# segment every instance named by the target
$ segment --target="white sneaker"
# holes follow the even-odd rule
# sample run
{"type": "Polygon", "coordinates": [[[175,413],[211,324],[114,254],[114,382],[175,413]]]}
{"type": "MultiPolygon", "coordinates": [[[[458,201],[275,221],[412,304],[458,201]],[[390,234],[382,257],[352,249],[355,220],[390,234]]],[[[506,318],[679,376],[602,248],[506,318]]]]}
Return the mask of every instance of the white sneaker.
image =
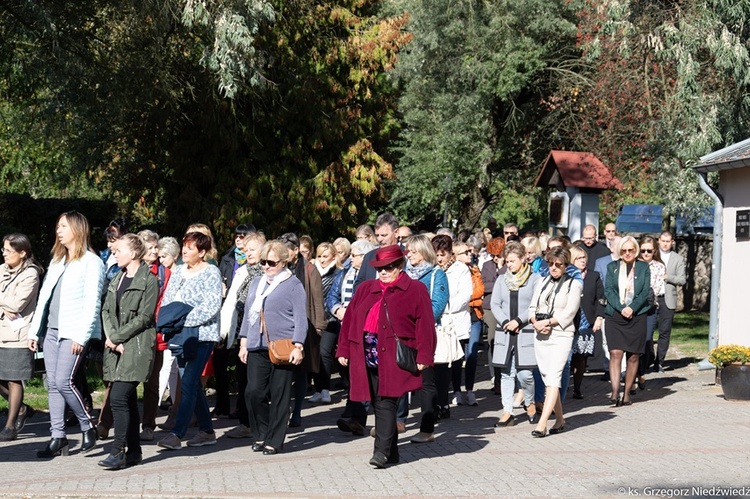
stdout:
{"type": "Polygon", "coordinates": [[[320,402],[324,404],[331,404],[332,400],[329,392],[329,390],[325,390],[325,389],[321,391],[320,396],[320,402]]]}
{"type": "Polygon", "coordinates": [[[217,443],[215,433],[208,433],[203,431],[199,431],[197,435],[191,439],[187,441],[187,445],[191,447],[195,447],[213,445],[217,443]]]}
{"type": "Polygon", "coordinates": [[[464,401],[462,392],[456,391],[453,396],[452,403],[454,405],[463,405],[464,401]]]}
{"type": "Polygon", "coordinates": [[[476,397],[473,391],[469,390],[470,391],[467,391],[465,395],[465,399],[466,405],[471,406],[477,406],[478,404],[476,397]]]}
{"type": "Polygon", "coordinates": [[[322,399],[322,397],[321,393],[317,392],[315,392],[308,400],[308,402],[313,403],[320,403],[322,399]]]}
{"type": "Polygon", "coordinates": [[[252,433],[249,427],[242,424],[226,432],[225,437],[235,439],[244,438],[248,438],[252,437],[252,433]]]}

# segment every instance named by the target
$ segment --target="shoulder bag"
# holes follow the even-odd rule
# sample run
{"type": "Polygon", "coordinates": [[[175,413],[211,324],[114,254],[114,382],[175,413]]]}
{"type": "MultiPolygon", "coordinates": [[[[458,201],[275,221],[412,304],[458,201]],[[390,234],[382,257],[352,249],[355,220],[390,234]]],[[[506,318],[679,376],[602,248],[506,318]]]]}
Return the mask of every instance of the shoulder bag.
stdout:
{"type": "Polygon", "coordinates": [[[269,358],[272,364],[277,365],[293,365],[289,360],[292,352],[295,348],[291,339],[287,338],[276,340],[270,340],[267,329],[267,325],[264,316],[263,310],[261,309],[260,317],[262,330],[265,335],[268,347],[269,358]]]}
{"type": "Polygon", "coordinates": [[[403,370],[414,374],[418,374],[419,370],[417,366],[416,358],[417,354],[417,349],[406,345],[397,335],[390,319],[387,303],[383,298],[383,303],[385,307],[386,315],[389,325],[394,334],[394,336],[396,343],[396,362],[398,367],[403,370]]]}

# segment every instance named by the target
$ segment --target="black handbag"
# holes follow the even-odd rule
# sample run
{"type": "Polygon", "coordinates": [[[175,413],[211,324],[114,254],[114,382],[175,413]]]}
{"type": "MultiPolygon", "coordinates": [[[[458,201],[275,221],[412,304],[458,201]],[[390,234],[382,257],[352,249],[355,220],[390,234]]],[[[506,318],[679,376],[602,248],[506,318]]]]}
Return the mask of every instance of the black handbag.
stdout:
{"type": "Polygon", "coordinates": [[[383,301],[385,308],[386,316],[392,331],[394,332],[394,336],[396,343],[396,363],[399,368],[413,374],[418,374],[419,370],[417,366],[416,358],[417,354],[417,349],[406,345],[396,334],[389,316],[387,303],[384,299],[383,301]]]}

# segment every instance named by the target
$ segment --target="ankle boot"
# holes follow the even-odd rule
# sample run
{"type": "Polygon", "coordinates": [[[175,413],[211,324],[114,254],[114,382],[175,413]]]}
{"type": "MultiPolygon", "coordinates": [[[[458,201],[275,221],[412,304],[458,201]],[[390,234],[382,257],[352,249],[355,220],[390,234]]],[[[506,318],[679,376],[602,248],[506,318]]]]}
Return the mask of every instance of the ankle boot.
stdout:
{"type": "Polygon", "coordinates": [[[63,437],[61,438],[52,438],[47,445],[45,449],[37,451],[37,458],[50,458],[54,457],[58,455],[69,456],[69,444],[67,438],[63,437]]]}
{"type": "Polygon", "coordinates": [[[120,449],[115,453],[113,453],[103,460],[99,461],[98,465],[110,470],[122,469],[126,467],[126,457],[124,449],[120,449]]]}
{"type": "Polygon", "coordinates": [[[96,427],[92,427],[82,433],[82,442],[80,450],[83,454],[84,453],[94,448],[96,444],[97,436],[96,427]]]}

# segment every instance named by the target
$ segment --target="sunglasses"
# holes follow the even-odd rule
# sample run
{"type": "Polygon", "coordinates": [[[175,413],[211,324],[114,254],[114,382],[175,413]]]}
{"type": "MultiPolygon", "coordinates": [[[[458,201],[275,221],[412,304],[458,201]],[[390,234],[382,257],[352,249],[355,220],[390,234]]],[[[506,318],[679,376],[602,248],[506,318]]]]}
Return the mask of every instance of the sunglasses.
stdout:
{"type": "Polygon", "coordinates": [[[468,255],[472,253],[472,251],[470,250],[466,250],[466,251],[458,253],[455,254],[457,255],[468,255]]]}
{"type": "Polygon", "coordinates": [[[641,253],[650,254],[654,253],[654,250],[652,249],[643,249],[642,248],[641,253]]]}
{"type": "Polygon", "coordinates": [[[280,261],[276,261],[268,260],[261,259],[259,262],[261,266],[264,266],[275,267],[281,263],[280,261]]]}
{"type": "Polygon", "coordinates": [[[633,248],[623,248],[620,252],[621,254],[626,253],[635,253],[636,250],[633,248]]]}
{"type": "Polygon", "coordinates": [[[566,268],[566,264],[561,262],[548,262],[549,266],[559,268],[559,269],[566,268]]]}
{"type": "Polygon", "coordinates": [[[379,267],[377,271],[384,271],[389,272],[396,268],[401,268],[401,264],[399,263],[390,263],[390,264],[383,266],[379,267]]]}

